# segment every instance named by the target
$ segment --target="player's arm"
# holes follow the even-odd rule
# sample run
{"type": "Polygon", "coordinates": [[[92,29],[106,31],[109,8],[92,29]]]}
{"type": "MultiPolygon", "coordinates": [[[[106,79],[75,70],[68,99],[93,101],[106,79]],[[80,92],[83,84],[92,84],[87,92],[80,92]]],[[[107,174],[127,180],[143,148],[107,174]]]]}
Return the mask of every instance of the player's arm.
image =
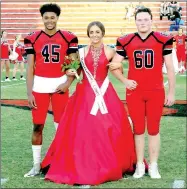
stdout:
{"type": "Polygon", "coordinates": [[[9,43],[8,44],[8,49],[11,54],[12,52],[12,50],[9,43]]]}
{"type": "MultiPolygon", "coordinates": [[[[66,75],[72,77],[76,78],[74,77],[76,74],[80,75],[82,70],[82,69],[81,65],[78,69],[78,70],[75,71],[74,69],[69,69],[66,71],[66,75]]],[[[76,53],[72,53],[69,55],[70,59],[79,61],[80,63],[80,58],[78,52],[78,50],[76,53]]]]}
{"type": "Polygon", "coordinates": [[[168,40],[166,43],[165,43],[163,52],[165,64],[166,65],[167,73],[168,78],[169,88],[168,94],[165,100],[165,105],[168,106],[172,106],[174,104],[175,100],[175,72],[173,62],[172,53],[173,39],[168,40]]]}
{"type": "Polygon", "coordinates": [[[73,60],[79,60],[78,53],[78,51],[75,52],[70,54],[67,56],[73,60]]]}
{"type": "Polygon", "coordinates": [[[34,55],[32,54],[27,54],[27,67],[26,71],[27,85],[27,94],[29,97],[32,93],[33,84],[34,76],[34,55]]]}
{"type": "MultiPolygon", "coordinates": [[[[73,59],[78,59],[78,53],[77,55],[78,47],[78,40],[76,36],[75,38],[74,38],[70,41],[69,48],[68,47],[66,54],[67,52],[68,57],[72,58],[73,59]]],[[[68,74],[68,71],[66,71],[66,75],[69,77],[67,77],[67,81],[66,82],[59,85],[56,90],[57,93],[66,92],[74,80],[75,78],[74,74],[70,75],[72,74],[68,74]]]]}
{"type": "Polygon", "coordinates": [[[16,46],[17,45],[16,40],[13,44],[13,52],[15,52],[16,46]]]}
{"type": "MultiPolygon", "coordinates": [[[[120,70],[123,74],[123,67],[121,62],[111,62],[108,64],[110,71],[117,69],[121,69],[120,70]]],[[[105,53],[109,61],[112,60],[112,59],[114,56],[116,52],[113,48],[107,46],[106,49],[105,53]]]]}
{"type": "MultiPolygon", "coordinates": [[[[126,88],[130,89],[128,90],[133,90],[135,89],[137,85],[136,81],[132,80],[130,80],[124,77],[122,71],[119,69],[114,69],[116,70],[111,70],[111,73],[126,86],[126,88]]],[[[118,63],[123,61],[124,59],[124,57],[116,53],[114,56],[113,60],[111,61],[114,62],[118,63]]]]}
{"type": "MultiPolygon", "coordinates": [[[[111,73],[119,80],[130,90],[131,90],[135,89],[137,85],[136,81],[132,80],[130,80],[124,77],[122,71],[119,69],[114,69],[116,70],[111,70],[111,73]]],[[[119,41],[117,41],[116,48],[116,52],[111,62],[114,63],[121,63],[124,59],[126,56],[126,52],[123,48],[119,41]]]]}
{"type": "Polygon", "coordinates": [[[34,96],[33,97],[32,92],[34,77],[34,70],[35,60],[34,56],[35,52],[32,44],[31,41],[26,38],[24,40],[26,55],[27,53],[27,61],[26,76],[27,92],[28,99],[29,105],[31,108],[35,108],[37,107],[36,104],[34,96]]]}
{"type": "Polygon", "coordinates": [[[173,48],[177,49],[176,48],[176,40],[177,39],[173,38],[173,48]]]}
{"type": "Polygon", "coordinates": [[[126,56],[126,52],[121,44],[119,40],[117,40],[116,45],[116,53],[115,53],[111,62],[109,65],[109,67],[112,72],[112,74],[116,75],[120,70],[122,74],[123,72],[122,62],[126,56]],[[119,66],[118,70],[114,71],[116,69],[114,69],[117,65],[119,66]]]}
{"type": "MultiPolygon", "coordinates": [[[[68,57],[73,60],[77,60],[79,61],[78,46],[78,39],[79,38],[75,37],[70,41],[69,47],[67,51],[68,57]]],[[[73,71],[69,70],[67,70],[66,75],[67,73],[68,77],[68,78],[67,82],[70,86],[71,84],[75,78],[75,73],[73,71]]],[[[79,72],[80,72],[80,68],[79,70],[76,71],[79,72]]]]}

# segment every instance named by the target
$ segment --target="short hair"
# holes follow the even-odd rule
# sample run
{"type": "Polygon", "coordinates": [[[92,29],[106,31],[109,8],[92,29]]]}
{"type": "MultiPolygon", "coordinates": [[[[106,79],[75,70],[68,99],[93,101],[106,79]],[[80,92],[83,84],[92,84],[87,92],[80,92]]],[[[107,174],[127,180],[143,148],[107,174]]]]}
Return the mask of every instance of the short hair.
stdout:
{"type": "Polygon", "coordinates": [[[56,13],[57,16],[59,16],[61,12],[61,10],[60,6],[54,3],[48,3],[50,4],[45,4],[41,6],[39,10],[40,10],[40,11],[42,17],[44,13],[47,12],[52,12],[56,13]]]}
{"type": "Polygon", "coordinates": [[[105,34],[105,28],[103,24],[99,21],[94,21],[90,23],[87,28],[87,36],[90,37],[89,34],[90,28],[95,25],[99,27],[101,29],[103,37],[105,34]]]}
{"type": "Polygon", "coordinates": [[[179,30],[180,30],[184,31],[182,27],[179,27],[178,31],[179,30]]]}
{"type": "Polygon", "coordinates": [[[149,8],[143,7],[144,8],[140,8],[136,11],[135,15],[135,19],[136,21],[137,14],[140,13],[144,12],[149,14],[151,17],[151,21],[153,17],[152,14],[151,10],[149,8]]]}

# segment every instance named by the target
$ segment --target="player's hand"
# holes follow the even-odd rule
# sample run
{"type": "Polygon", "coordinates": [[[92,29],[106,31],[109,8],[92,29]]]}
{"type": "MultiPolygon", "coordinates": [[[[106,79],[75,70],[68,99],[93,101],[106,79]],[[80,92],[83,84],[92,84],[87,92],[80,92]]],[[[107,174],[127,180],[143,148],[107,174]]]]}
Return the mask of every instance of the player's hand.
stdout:
{"type": "Polygon", "coordinates": [[[75,69],[69,69],[66,71],[66,75],[69,76],[75,76],[77,72],[76,71],[75,69]]]}
{"type": "Polygon", "coordinates": [[[165,100],[165,101],[164,105],[167,106],[171,106],[175,103],[175,99],[174,94],[169,93],[165,100]]]}
{"type": "Polygon", "coordinates": [[[113,63],[115,62],[111,63],[110,63],[106,65],[110,67],[109,68],[111,71],[117,69],[121,68],[122,66],[122,64],[118,62],[113,63]]]}
{"type": "Polygon", "coordinates": [[[28,99],[29,107],[32,108],[37,109],[37,107],[36,103],[35,98],[33,95],[33,94],[29,95],[28,94],[28,99]]]}
{"type": "Polygon", "coordinates": [[[134,90],[137,86],[137,82],[133,80],[126,79],[125,83],[123,83],[127,86],[125,87],[130,90],[134,90]]]}
{"type": "Polygon", "coordinates": [[[56,92],[59,93],[65,93],[68,89],[70,86],[68,83],[64,83],[62,84],[61,84],[57,87],[56,92]]]}

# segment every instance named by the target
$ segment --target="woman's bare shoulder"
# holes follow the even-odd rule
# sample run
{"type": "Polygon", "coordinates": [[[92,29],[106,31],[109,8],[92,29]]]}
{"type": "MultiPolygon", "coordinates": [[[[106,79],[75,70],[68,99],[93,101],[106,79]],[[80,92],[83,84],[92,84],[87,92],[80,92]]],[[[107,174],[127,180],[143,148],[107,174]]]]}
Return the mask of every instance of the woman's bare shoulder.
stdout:
{"type": "Polygon", "coordinates": [[[107,45],[105,45],[105,54],[106,54],[108,59],[109,59],[110,61],[111,57],[112,59],[115,53],[115,49],[107,45]]]}

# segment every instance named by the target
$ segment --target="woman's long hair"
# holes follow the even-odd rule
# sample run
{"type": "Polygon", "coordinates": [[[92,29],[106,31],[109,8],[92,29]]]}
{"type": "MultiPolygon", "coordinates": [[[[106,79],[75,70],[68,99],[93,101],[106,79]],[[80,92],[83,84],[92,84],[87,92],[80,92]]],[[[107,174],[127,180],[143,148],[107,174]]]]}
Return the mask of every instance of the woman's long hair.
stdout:
{"type": "Polygon", "coordinates": [[[1,39],[2,37],[4,32],[7,32],[4,30],[2,30],[0,36],[1,34],[1,39]]]}

